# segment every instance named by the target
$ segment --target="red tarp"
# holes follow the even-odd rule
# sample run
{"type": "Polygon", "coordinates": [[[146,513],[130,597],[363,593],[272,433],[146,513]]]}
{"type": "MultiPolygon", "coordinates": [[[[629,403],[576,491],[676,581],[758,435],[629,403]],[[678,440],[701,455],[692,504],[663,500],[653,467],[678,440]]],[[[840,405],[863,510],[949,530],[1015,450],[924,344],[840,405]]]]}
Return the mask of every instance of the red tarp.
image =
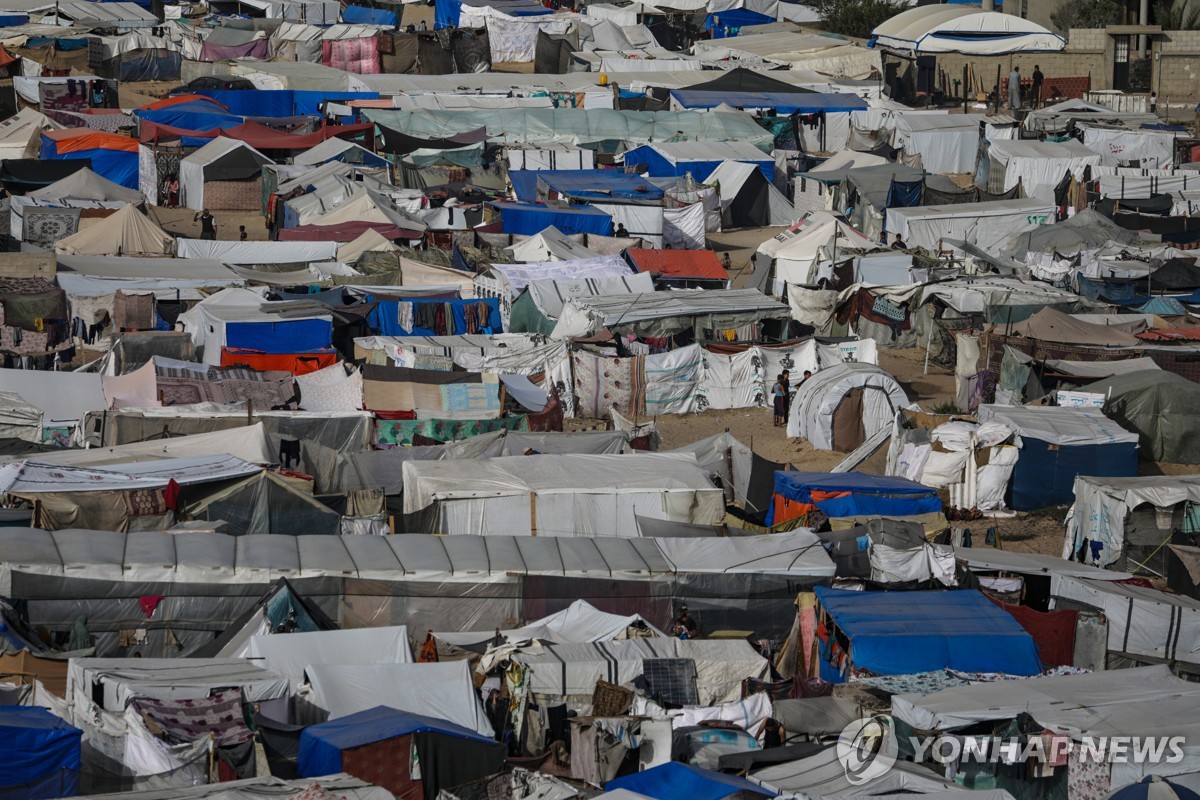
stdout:
{"type": "Polygon", "coordinates": [[[374,230],[388,240],[405,239],[420,239],[424,235],[420,232],[404,230],[388,223],[364,222],[353,222],[337,225],[310,225],[281,229],[278,236],[279,241],[324,241],[347,242],[352,241],[369,229],[374,230]]]}
{"type": "Polygon", "coordinates": [[[993,598],[989,598],[1013,617],[1034,639],[1043,668],[1047,669],[1059,666],[1069,666],[1074,663],[1075,635],[1078,612],[1073,610],[1062,610],[1050,612],[1041,612],[1028,607],[1007,604],[993,598]]]}
{"type": "Polygon", "coordinates": [[[627,252],[639,272],[656,273],[668,278],[693,279],[705,279],[729,281],[728,271],[722,266],[715,252],[708,250],[657,250],[630,248],[627,252]]]}
{"type": "Polygon", "coordinates": [[[259,150],[289,150],[308,149],[330,138],[349,136],[370,132],[374,127],[372,123],[338,126],[325,126],[311,134],[293,134],[276,130],[257,122],[247,122],[231,128],[223,128],[203,132],[180,129],[143,120],[140,124],[140,137],[142,142],[151,142],[166,138],[190,138],[211,139],[221,136],[242,141],[259,150]]]}
{"type": "Polygon", "coordinates": [[[199,102],[209,103],[223,111],[228,111],[228,107],[209,97],[198,94],[188,93],[168,97],[151,103],[141,107],[140,110],[157,110],[170,107],[184,103],[199,102]]]}
{"type": "Polygon", "coordinates": [[[296,375],[304,375],[338,363],[338,357],[336,351],[302,353],[298,354],[272,354],[236,348],[222,348],[221,357],[221,367],[228,367],[244,365],[259,371],[284,371],[296,375]]]}

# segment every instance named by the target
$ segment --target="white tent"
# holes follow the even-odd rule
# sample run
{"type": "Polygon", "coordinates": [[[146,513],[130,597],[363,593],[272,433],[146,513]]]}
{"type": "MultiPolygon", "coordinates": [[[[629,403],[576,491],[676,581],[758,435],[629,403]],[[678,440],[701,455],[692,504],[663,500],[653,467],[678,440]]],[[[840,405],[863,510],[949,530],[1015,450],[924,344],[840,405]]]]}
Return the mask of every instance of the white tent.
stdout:
{"type": "Polygon", "coordinates": [[[72,658],[68,669],[67,682],[67,702],[82,716],[93,703],[95,687],[102,688],[102,702],[98,704],[105,710],[121,714],[130,700],[141,697],[157,699],[197,699],[207,697],[214,689],[240,687],[247,702],[261,702],[285,696],[289,692],[286,678],[240,659],[190,658],[186,659],[88,658],[72,658]]]}
{"type": "Polygon", "coordinates": [[[1099,165],[1112,159],[1074,140],[1062,142],[1046,142],[1017,139],[992,141],[988,150],[992,169],[1000,168],[1004,170],[1002,190],[1006,192],[1020,184],[1027,198],[1035,198],[1050,204],[1054,204],[1054,190],[1068,172],[1077,179],[1082,179],[1086,167],[1099,165]]]}
{"type": "MultiPolygon", "coordinates": [[[[488,736],[493,735],[493,729],[482,709],[468,661],[442,663],[368,664],[347,663],[313,666],[307,669],[315,704],[328,711],[332,720],[383,705],[399,710],[446,720],[488,736]]],[[[349,652],[344,654],[347,660],[353,660],[354,654],[349,652]]]]}
{"type": "Polygon", "coordinates": [[[1017,52],[1056,52],[1065,48],[1065,40],[1039,24],[1015,15],[994,11],[981,11],[978,6],[936,6],[941,12],[912,13],[930,6],[904,12],[877,27],[873,32],[876,46],[893,48],[922,54],[957,53],[991,56],[1017,52]]]}
{"type": "Polygon", "coordinates": [[[632,271],[627,261],[622,256],[615,255],[563,260],[554,260],[517,264],[492,263],[488,271],[494,275],[500,289],[510,300],[514,299],[532,282],[541,282],[567,280],[574,281],[581,280],[632,277],[632,271]]]}
{"type": "Polygon", "coordinates": [[[0,392],[15,393],[44,412],[43,425],[47,427],[74,426],[90,411],[101,411],[107,407],[100,374],[94,373],[12,369],[0,369],[0,392]]]}
{"type": "Polygon", "coordinates": [[[815,270],[821,261],[832,260],[835,255],[872,250],[880,247],[854,228],[841,216],[822,211],[814,211],[785,231],[758,246],[758,254],[774,260],[775,281],[779,283],[807,284],[815,281],[815,270]]]}
{"type": "Polygon", "coordinates": [[[204,259],[232,265],[253,265],[322,262],[334,260],[339,246],[335,241],[256,241],[208,240],[179,238],[178,243],[179,257],[204,259]]]}
{"type": "MultiPolygon", "coordinates": [[[[624,615],[603,612],[584,600],[577,600],[565,609],[532,622],[518,629],[499,631],[500,636],[509,643],[517,643],[534,641],[581,644],[593,642],[606,642],[627,638],[627,632],[630,626],[642,625],[655,637],[666,636],[638,614],[624,615]]],[[[438,641],[460,647],[476,647],[495,639],[497,631],[478,631],[455,633],[434,633],[438,641]]]]}
{"type": "Polygon", "coordinates": [[[33,442],[42,442],[42,418],[43,414],[41,409],[25,400],[17,392],[0,391],[0,439],[13,438],[33,442]]]}
{"type": "Polygon", "coordinates": [[[268,439],[262,421],[254,425],[187,436],[174,437],[107,447],[93,447],[41,453],[36,457],[39,463],[64,466],[89,467],[159,461],[183,457],[214,456],[228,455],[252,464],[271,464],[277,462],[277,457],[268,439]]]}
{"type": "MultiPolygon", "coordinates": [[[[63,208],[93,208],[118,209],[127,204],[142,204],[145,199],[141,193],[127,188],[105,178],[85,167],[50,185],[23,196],[10,197],[11,216],[10,223],[10,234],[17,239],[23,239],[24,209],[31,206],[63,208]]],[[[102,227],[108,224],[108,220],[81,220],[82,227],[102,227]]]]}
{"type": "Polygon", "coordinates": [[[726,160],[709,174],[704,183],[710,185],[719,185],[719,191],[723,226],[734,227],[777,226],[790,224],[794,219],[794,210],[791,203],[763,174],[755,164],[726,160]]]}
{"type": "Polygon", "coordinates": [[[63,127],[32,107],[25,107],[12,116],[0,122],[0,159],[20,159],[37,157],[41,131],[58,130],[63,127]]]}
{"type": "Polygon", "coordinates": [[[434,461],[405,461],[402,466],[405,514],[436,506],[437,517],[433,532],[447,534],[507,535],[516,532],[550,537],[637,536],[636,516],[699,524],[718,524],[724,517],[724,497],[690,455],[660,454],[629,455],[540,455],[535,458],[521,456],[474,460],[434,461]]]}
{"type": "Polygon", "coordinates": [[[1103,544],[1095,559],[1089,547],[1088,562],[1104,567],[1122,559],[1125,549],[1125,522],[1131,511],[1144,504],[1160,508],[1169,508],[1183,502],[1200,503],[1200,476],[1150,476],[1121,478],[1077,476],[1074,483],[1075,501],[1067,515],[1063,558],[1073,558],[1085,541],[1103,544]]]}
{"type": "Polygon", "coordinates": [[[1188,775],[1200,770],[1200,684],[1177,678],[1167,665],[1100,671],[1088,674],[1030,678],[1026,680],[974,683],[924,695],[897,695],[892,698],[892,716],[920,730],[952,731],[981,723],[1011,720],[1024,713],[1051,732],[1066,735],[1079,742],[1085,737],[1164,737],[1183,737],[1182,759],[1145,763],[1152,759],[1116,758],[1112,764],[1111,785],[1120,786],[1135,782],[1147,774],[1188,775]]]}
{"type": "Polygon", "coordinates": [[[1013,236],[1031,230],[1040,225],[1053,223],[1055,219],[1055,207],[1053,201],[1048,202],[1037,199],[1015,199],[972,203],[887,209],[885,229],[890,237],[899,234],[908,246],[937,251],[945,240],[962,241],[991,252],[997,252],[1013,236]]]}
{"type": "Polygon", "coordinates": [[[601,643],[551,645],[522,651],[515,658],[531,668],[530,689],[534,694],[552,698],[570,698],[576,702],[590,702],[598,678],[617,684],[627,684],[644,673],[643,661],[650,659],[689,659],[694,662],[700,705],[705,706],[740,700],[742,682],[747,678],[768,679],[769,663],[744,640],[684,640],[669,638],[639,639],[601,643]]]}
{"type": "Polygon", "coordinates": [[[261,165],[272,163],[270,159],[246,143],[219,135],[202,147],[182,159],[179,165],[180,200],[184,206],[198,211],[207,207],[205,201],[205,185],[207,181],[221,181],[246,180],[261,176],[261,165]]]}
{"type": "Polygon", "coordinates": [[[565,261],[596,258],[599,254],[574,241],[552,226],[540,232],[513,244],[505,249],[517,262],[530,263],[553,261],[565,261]]]}
{"type": "Polygon", "coordinates": [[[323,320],[332,324],[332,316],[319,310],[290,311],[286,317],[263,310],[274,306],[279,307],[285,303],[266,303],[258,292],[240,288],[226,288],[210,296],[179,316],[179,321],[184,331],[190,334],[197,349],[203,348],[203,364],[220,365],[222,348],[226,345],[226,326],[227,322],[272,324],[305,320],[323,320]]]}
{"type": "Polygon", "coordinates": [[[169,256],[173,253],[175,239],[145,215],[133,204],[125,204],[101,225],[89,227],[58,241],[55,245],[55,252],[74,255],[119,256],[169,256]]]}
{"type": "Polygon", "coordinates": [[[896,410],[908,402],[907,396],[897,380],[879,367],[867,363],[847,362],[818,371],[794,389],[787,429],[788,437],[805,437],[816,449],[852,451],[879,431],[892,425],[896,410]]]}
{"type": "Polygon", "coordinates": [[[259,634],[250,638],[243,653],[239,654],[251,662],[284,676],[289,680],[293,691],[297,691],[304,682],[305,671],[313,667],[343,664],[349,660],[356,664],[397,664],[413,662],[406,626],[391,626],[340,630],[259,634]]]}
{"type": "Polygon", "coordinates": [[[337,261],[347,264],[352,264],[366,252],[390,252],[398,250],[398,246],[384,237],[372,228],[365,231],[358,237],[350,242],[342,245],[337,251],[336,256],[337,261]]]}
{"type": "Polygon", "coordinates": [[[654,291],[653,277],[648,273],[638,273],[610,278],[595,278],[579,280],[534,280],[527,284],[529,298],[537,309],[550,321],[555,321],[560,317],[567,302],[573,298],[589,296],[650,293],[654,291]]]}
{"type": "Polygon", "coordinates": [[[908,156],[921,156],[921,166],[927,171],[936,174],[959,173],[973,173],[976,167],[983,114],[942,114],[900,113],[895,115],[893,146],[901,150],[908,156]]]}

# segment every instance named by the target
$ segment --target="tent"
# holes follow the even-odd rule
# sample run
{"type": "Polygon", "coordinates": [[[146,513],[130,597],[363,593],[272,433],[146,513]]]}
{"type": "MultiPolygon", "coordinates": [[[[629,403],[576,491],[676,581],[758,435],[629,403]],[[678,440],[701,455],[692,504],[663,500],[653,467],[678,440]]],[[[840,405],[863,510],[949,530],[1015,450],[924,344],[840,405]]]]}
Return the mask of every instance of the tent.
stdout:
{"type": "Polygon", "coordinates": [[[373,229],[368,229],[356,239],[339,247],[336,256],[337,261],[347,264],[354,264],[365,252],[392,252],[398,250],[398,246],[384,237],[373,229]]]}
{"type": "Polygon", "coordinates": [[[981,423],[994,420],[1007,426],[1019,436],[1020,455],[1014,470],[1008,501],[1010,508],[1023,511],[1072,502],[1075,477],[1084,473],[1107,477],[1123,477],[1136,475],[1138,434],[1126,430],[1095,408],[1005,406],[984,404],[979,407],[978,418],[981,423]]]}
{"type": "Polygon", "coordinates": [[[63,427],[74,427],[87,413],[104,409],[107,405],[102,386],[101,376],[95,373],[14,369],[0,369],[0,392],[17,395],[43,412],[42,426],[46,428],[63,427]]]}
{"type": "Polygon", "coordinates": [[[42,409],[25,400],[17,392],[0,391],[0,439],[17,439],[30,442],[42,442],[42,423],[43,413],[42,409]]]}
{"type": "Polygon", "coordinates": [[[1166,741],[1167,737],[1181,737],[1180,758],[1170,763],[1146,763],[1147,759],[1114,759],[1111,768],[1111,785],[1120,786],[1138,780],[1147,770],[1160,774],[1188,774],[1200,771],[1200,755],[1190,743],[1200,740],[1200,684],[1174,676],[1168,664],[1128,669],[1101,670],[1087,674],[1039,677],[1021,681],[974,682],[927,694],[905,694],[892,697],[892,715],[899,721],[918,730],[953,731],[985,724],[990,728],[1028,715],[1037,726],[1079,742],[1114,741],[1114,737],[1139,737],[1141,742],[1166,741]]]}
{"type": "Polygon", "coordinates": [[[188,647],[188,657],[244,657],[249,648],[251,640],[258,637],[277,634],[289,636],[309,632],[337,630],[337,624],[314,603],[298,594],[286,578],[278,578],[261,597],[239,616],[228,622],[218,619],[210,620],[216,637],[194,648],[188,647]]]}
{"type": "Polygon", "coordinates": [[[1189,517],[1188,508],[1200,503],[1200,477],[1194,475],[1170,476],[1165,475],[1117,478],[1079,475],[1075,480],[1073,489],[1075,501],[1067,515],[1063,558],[1113,569],[1127,568],[1142,562],[1156,551],[1166,538],[1169,531],[1162,529],[1162,524],[1174,525],[1173,519],[1189,517]],[[1145,528],[1132,524],[1138,508],[1151,512],[1145,528]],[[1170,519],[1161,519],[1157,509],[1172,513],[1170,519]],[[1142,541],[1131,541],[1131,535],[1142,541]]]}
{"type": "Polygon", "coordinates": [[[243,657],[289,679],[293,691],[298,691],[304,682],[304,673],[309,667],[342,664],[349,659],[358,664],[413,663],[406,625],[353,629],[254,635],[249,641],[243,657]]]}
{"type": "MultiPolygon", "coordinates": [[[[24,217],[26,207],[107,209],[116,210],[127,204],[141,205],[145,199],[140,192],[126,188],[107,179],[84,167],[50,185],[22,196],[14,195],[10,203],[12,211],[10,229],[12,238],[39,244],[34,235],[26,235],[24,217]]],[[[79,222],[80,229],[108,225],[108,220],[90,215],[82,216],[79,222]]]]}
{"type": "Polygon", "coordinates": [[[462,785],[503,771],[506,746],[474,731],[439,718],[406,712],[381,705],[346,717],[306,728],[301,734],[298,758],[298,774],[305,778],[344,773],[367,780],[406,800],[436,800],[442,788],[462,785]]]}
{"type": "Polygon", "coordinates": [[[731,289],[725,290],[658,292],[638,295],[631,299],[628,294],[583,296],[568,300],[552,335],[556,339],[586,338],[595,335],[604,327],[617,334],[634,333],[640,336],[660,337],[673,335],[687,329],[728,329],[769,319],[785,319],[791,315],[787,306],[771,299],[756,289],[731,289]]]}
{"type": "Polygon", "coordinates": [[[723,162],[704,178],[704,183],[717,187],[721,206],[722,224],[727,227],[755,227],[787,225],[793,221],[794,215],[792,204],[754,164],[728,160],[723,162]]]}
{"type": "Polygon", "coordinates": [[[821,679],[832,682],[843,682],[858,669],[877,675],[901,675],[949,669],[1017,675],[1036,675],[1042,672],[1034,639],[1014,618],[977,590],[907,592],[900,595],[884,592],[863,592],[815,587],[821,612],[849,643],[843,662],[833,663],[837,654],[829,649],[835,638],[833,630],[821,649],[821,679]]]}
{"type": "Polygon", "coordinates": [[[0,773],[0,792],[5,796],[27,800],[46,800],[77,795],[81,764],[82,732],[45,708],[16,706],[0,706],[0,773]]]}
{"type": "Polygon", "coordinates": [[[945,240],[963,241],[990,252],[999,252],[1010,238],[1054,221],[1056,214],[1052,197],[1049,201],[1040,199],[1019,199],[933,206],[923,206],[887,209],[885,229],[890,238],[898,234],[909,247],[921,247],[936,252],[945,240]]]}
{"type": "MultiPolygon", "coordinates": [[[[589,249],[579,242],[574,241],[555,227],[551,226],[540,232],[516,242],[505,249],[516,262],[523,263],[557,261],[568,261],[595,258],[601,255],[589,249]]],[[[576,238],[582,238],[577,233],[576,238]]]]}
{"type": "Polygon", "coordinates": [[[1068,99],[1061,102],[1030,111],[1024,121],[1024,129],[1033,132],[1059,132],[1071,127],[1074,121],[1119,123],[1129,126],[1153,125],[1161,123],[1161,119],[1155,114],[1148,112],[1122,112],[1107,106],[1078,99],[1068,99]]]}
{"type": "Polygon", "coordinates": [[[767,519],[769,525],[781,524],[816,510],[831,518],[854,517],[909,517],[941,512],[942,506],[936,490],[903,478],[876,476],[856,472],[840,473],[817,473],[777,470],[774,475],[772,506],[767,519]]]}
{"type": "Polygon", "coordinates": [[[715,288],[729,288],[730,278],[728,271],[722,265],[715,252],[711,250],[660,250],[636,248],[628,248],[625,255],[639,272],[658,275],[658,284],[681,288],[704,286],[715,288]]]}
{"type": "Polygon", "coordinates": [[[57,130],[63,127],[32,107],[25,107],[12,116],[0,122],[0,160],[19,159],[35,156],[40,148],[41,132],[47,130],[57,130]]]}
{"type": "Polygon", "coordinates": [[[566,235],[588,233],[611,236],[613,232],[613,221],[611,215],[587,206],[550,206],[528,203],[489,203],[500,213],[502,227],[505,233],[532,236],[552,226],[566,235]]]}
{"type": "Polygon", "coordinates": [[[263,702],[288,696],[288,683],[285,678],[240,659],[180,658],[72,658],[68,670],[67,703],[82,716],[94,704],[102,709],[119,715],[123,713],[130,700],[142,698],[183,700],[205,698],[215,689],[238,688],[248,703],[263,702]]]}
{"type": "Polygon", "coordinates": [[[541,455],[533,459],[524,456],[460,461],[406,461],[403,465],[405,514],[423,511],[433,515],[426,524],[429,532],[448,534],[509,534],[520,530],[543,536],[633,536],[637,533],[636,515],[699,524],[716,524],[724,517],[724,495],[699,468],[694,457],[669,454],[638,455],[541,455]],[[481,487],[487,486],[486,496],[481,496],[481,487]]]}
{"type": "Polygon", "coordinates": [[[867,108],[867,103],[855,94],[828,94],[806,89],[774,78],[767,74],[739,67],[722,72],[716,79],[671,90],[671,98],[679,108],[714,108],[721,105],[744,109],[773,109],[782,114],[846,113],[852,110],[867,108]]]}
{"type": "Polygon", "coordinates": [[[757,253],[773,260],[776,281],[782,283],[810,284],[816,281],[816,269],[822,261],[832,260],[839,252],[872,250],[879,246],[856,230],[842,216],[823,211],[813,211],[786,230],[758,246],[757,253]]]}
{"type": "Polygon", "coordinates": [[[220,365],[224,348],[238,348],[267,353],[288,354],[322,351],[330,349],[332,337],[332,316],[320,308],[292,311],[285,315],[271,313],[271,309],[286,309],[287,303],[268,303],[256,292],[239,288],[227,288],[210,296],[179,316],[183,329],[191,335],[197,349],[203,348],[203,364],[220,365]]]}
{"type": "Polygon", "coordinates": [[[1059,142],[1024,140],[990,141],[988,152],[992,170],[1000,170],[1003,180],[998,182],[995,175],[990,176],[993,185],[1005,193],[1020,184],[1026,197],[1050,203],[1055,203],[1055,188],[1069,172],[1076,180],[1082,180],[1087,168],[1107,163],[1107,158],[1074,140],[1059,142]]]}
{"type": "Polygon", "coordinates": [[[682,177],[689,174],[698,180],[709,174],[726,160],[755,165],[769,181],[774,179],[775,163],[772,157],[747,142],[679,142],[648,144],[625,152],[624,157],[626,166],[645,164],[649,177],[682,177]]]}
{"type": "Polygon", "coordinates": [[[817,797],[836,797],[860,793],[881,800],[994,800],[1013,800],[1013,796],[1004,790],[965,790],[951,779],[945,778],[924,766],[901,760],[879,775],[872,773],[857,775],[847,771],[836,746],[828,746],[818,753],[796,760],[755,770],[749,777],[752,781],[783,794],[817,797]]]}
{"type": "Polygon", "coordinates": [[[90,160],[90,168],[100,175],[119,185],[131,189],[138,189],[138,140],[131,137],[84,128],[42,131],[39,157],[48,160],[90,160]]]}
{"type": "Polygon", "coordinates": [[[571,280],[538,280],[530,282],[523,293],[514,300],[509,312],[508,329],[510,333],[530,332],[551,336],[567,302],[573,298],[591,296],[608,296],[644,294],[654,292],[654,282],[650,274],[643,273],[618,277],[571,280]]]}
{"type": "Polygon", "coordinates": [[[312,689],[312,702],[329,712],[329,719],[340,719],[382,704],[404,711],[438,717],[486,736],[493,735],[493,729],[484,712],[468,662],[357,664],[352,662],[353,653],[346,653],[347,663],[309,666],[306,670],[312,689]]]}
{"type": "Polygon", "coordinates": [[[1048,342],[1118,347],[1138,346],[1141,342],[1136,336],[1113,325],[1091,323],[1047,306],[1026,320],[1002,326],[1006,335],[1015,335],[1048,342]]]}
{"type": "Polygon", "coordinates": [[[1065,39],[1033,21],[998,11],[983,11],[976,5],[950,4],[936,7],[921,6],[896,15],[876,27],[872,33],[870,46],[891,48],[919,54],[958,53],[986,56],[993,56],[1022,52],[1059,52],[1065,47],[1065,39]]]}
{"type": "Polygon", "coordinates": [[[499,636],[505,641],[512,644],[535,641],[558,643],[578,643],[603,642],[629,638],[629,630],[633,628],[655,637],[666,636],[638,614],[624,615],[603,612],[584,600],[576,600],[565,609],[513,630],[467,632],[457,633],[434,633],[436,641],[457,647],[482,651],[499,636]]]}
{"type": "Polygon", "coordinates": [[[908,397],[896,379],[875,365],[857,362],[846,362],[817,371],[793,390],[787,433],[789,437],[804,437],[817,449],[851,452],[879,431],[892,425],[896,410],[908,402],[908,397]]]}
{"type": "Polygon", "coordinates": [[[484,274],[495,292],[510,301],[521,293],[530,283],[541,282],[601,280],[631,276],[630,266],[622,257],[614,255],[564,260],[551,259],[538,263],[505,264],[493,262],[484,274]]]}
{"type": "Polygon", "coordinates": [[[771,797],[776,793],[744,778],[713,771],[682,763],[672,761],[610,781],[605,785],[606,791],[625,790],[656,800],[674,800],[685,797],[691,800],[722,800],[733,796],[741,800],[757,795],[771,797]]]}
{"type": "Polygon", "coordinates": [[[895,135],[893,146],[902,151],[904,156],[921,158],[920,164],[924,170],[936,174],[961,173],[973,173],[976,167],[983,115],[914,113],[896,113],[895,118],[895,135]]]}
{"type": "Polygon", "coordinates": [[[1080,391],[1104,395],[1103,412],[1123,428],[1138,433],[1142,459],[1180,463],[1200,463],[1200,385],[1174,373],[1158,370],[1143,370],[1119,375],[1081,387],[1080,391]]]}
{"type": "Polygon", "coordinates": [[[99,226],[92,226],[60,240],[54,244],[55,252],[72,255],[115,256],[168,256],[173,254],[175,239],[132,204],[126,204],[99,226]]]}
{"type": "Polygon", "coordinates": [[[273,162],[247,143],[219,136],[184,158],[179,162],[180,203],[196,211],[204,209],[258,211],[261,205],[261,186],[262,166],[273,162]]]}

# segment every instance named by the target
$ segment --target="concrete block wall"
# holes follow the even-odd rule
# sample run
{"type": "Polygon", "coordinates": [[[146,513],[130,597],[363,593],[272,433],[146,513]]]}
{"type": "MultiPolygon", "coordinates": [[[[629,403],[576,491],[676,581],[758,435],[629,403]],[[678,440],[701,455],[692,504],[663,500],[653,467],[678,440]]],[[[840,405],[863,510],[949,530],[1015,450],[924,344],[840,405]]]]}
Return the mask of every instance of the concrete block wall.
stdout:
{"type": "Polygon", "coordinates": [[[1169,31],[1156,38],[1153,44],[1154,60],[1152,67],[1151,85],[1162,99],[1184,97],[1191,98],[1200,97],[1200,31],[1169,31]]]}

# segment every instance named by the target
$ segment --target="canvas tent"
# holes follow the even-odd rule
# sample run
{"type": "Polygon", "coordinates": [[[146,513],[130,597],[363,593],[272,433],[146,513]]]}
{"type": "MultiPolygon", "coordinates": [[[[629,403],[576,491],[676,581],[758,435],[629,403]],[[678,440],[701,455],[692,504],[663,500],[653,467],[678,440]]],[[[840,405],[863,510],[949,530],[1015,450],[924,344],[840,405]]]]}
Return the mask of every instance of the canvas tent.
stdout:
{"type": "MultiPolygon", "coordinates": [[[[54,208],[102,209],[117,210],[127,204],[141,205],[145,199],[140,192],[120,185],[84,167],[47,186],[24,195],[11,196],[10,205],[11,210],[10,233],[17,240],[32,241],[32,237],[25,235],[25,211],[31,207],[54,208]]],[[[81,213],[79,222],[80,232],[96,227],[102,227],[111,223],[107,218],[98,219],[81,213]]]]}
{"type": "Polygon", "coordinates": [[[42,409],[25,400],[17,392],[0,391],[0,439],[17,439],[30,442],[42,442],[42,423],[43,413],[42,409]]]}
{"type": "Polygon", "coordinates": [[[788,229],[760,245],[756,253],[773,260],[775,280],[780,283],[807,284],[816,282],[816,267],[823,261],[830,261],[840,253],[874,250],[878,245],[853,228],[842,216],[823,211],[816,211],[809,214],[788,229]]]}
{"type": "MultiPolygon", "coordinates": [[[[485,714],[473,681],[470,665],[465,661],[438,663],[370,664],[347,663],[311,666],[306,670],[312,689],[312,702],[329,712],[329,718],[334,720],[369,709],[381,704],[400,710],[444,719],[486,736],[493,735],[493,729],[485,714]]],[[[346,654],[347,659],[353,659],[353,654],[346,654]]]]}
{"type": "Polygon", "coordinates": [[[794,389],[787,429],[788,437],[804,437],[817,449],[851,452],[882,429],[891,427],[896,410],[908,402],[908,397],[896,379],[875,365],[856,362],[846,362],[818,371],[794,389]]]}
{"type": "Polygon", "coordinates": [[[999,252],[1010,238],[1054,221],[1056,212],[1053,200],[1029,199],[1017,199],[960,204],[891,208],[886,215],[885,231],[892,237],[899,235],[908,246],[937,251],[945,240],[964,241],[988,252],[999,252]]]}
{"type": "Polygon", "coordinates": [[[179,161],[180,203],[196,211],[204,209],[258,211],[261,204],[261,178],[263,165],[272,163],[270,159],[248,144],[220,135],[179,161]]]}
{"type": "Polygon", "coordinates": [[[243,657],[289,679],[293,691],[298,691],[305,680],[305,672],[309,667],[342,664],[351,658],[355,664],[389,664],[412,663],[413,659],[408,639],[408,629],[404,626],[255,635],[249,641],[243,657]]]}
{"type": "Polygon", "coordinates": [[[522,456],[489,459],[427,462],[407,461],[403,464],[405,514],[424,511],[435,516],[427,523],[429,532],[447,534],[510,534],[517,530],[543,536],[633,536],[637,532],[636,515],[697,524],[715,524],[724,518],[723,494],[700,469],[693,457],[670,454],[626,455],[541,455],[533,459],[522,456]]]}
{"type": "Polygon", "coordinates": [[[1106,158],[1073,139],[1062,142],[1046,142],[1027,140],[999,140],[990,143],[988,154],[992,170],[1001,170],[1004,180],[996,185],[1005,193],[1020,183],[1027,198],[1034,198],[1049,203],[1055,203],[1055,188],[1069,172],[1076,180],[1082,180],[1087,168],[1105,163],[1106,158]]]}
{"type": "MultiPolygon", "coordinates": [[[[1179,507],[1186,513],[1187,508],[1200,502],[1200,477],[1189,475],[1178,476],[1100,477],[1080,475],[1074,480],[1074,503],[1067,514],[1063,558],[1103,567],[1120,568],[1127,564],[1131,566],[1143,560],[1130,539],[1130,517],[1141,507],[1172,512],[1179,507]]],[[[1155,549],[1169,536],[1175,514],[1164,520],[1168,529],[1163,531],[1156,512],[1155,524],[1144,542],[1137,542],[1145,552],[1155,549]]]]}
{"type": "Polygon", "coordinates": [[[1082,387],[1081,391],[1104,395],[1104,413],[1124,428],[1139,434],[1140,454],[1144,459],[1177,463],[1200,463],[1200,385],[1172,372],[1155,369],[1122,374],[1082,387]]]}
{"type": "Polygon", "coordinates": [[[723,226],[736,228],[787,225],[793,221],[794,213],[792,205],[755,164],[739,161],[725,160],[704,178],[704,183],[718,187],[723,226]]]}
{"type": "Polygon", "coordinates": [[[992,56],[1020,52],[1056,52],[1064,48],[1066,40],[1033,21],[998,11],[982,11],[977,5],[951,4],[935,6],[919,6],[891,17],[873,30],[870,45],[920,54],[957,53],[992,56]]]}
{"type": "Polygon", "coordinates": [[[815,590],[821,612],[849,643],[845,660],[836,665],[829,643],[835,642],[833,632],[821,650],[821,679],[832,682],[844,682],[857,668],[878,675],[900,675],[935,671],[947,668],[971,672],[989,672],[1013,675],[1036,675],[1042,672],[1034,639],[1016,620],[979,591],[971,590],[903,593],[903,602],[896,602],[896,595],[884,592],[860,592],[816,586],[815,590]]]}
{"type": "Polygon", "coordinates": [[[1109,477],[1123,477],[1137,474],[1137,434],[1127,431],[1096,408],[1006,406],[983,404],[978,409],[979,422],[998,421],[1015,431],[1021,451],[1014,469],[1010,491],[1009,506],[1017,510],[1029,510],[1071,502],[1076,476],[1089,473],[1109,477]]]}
{"type": "Polygon", "coordinates": [[[42,131],[59,129],[63,127],[32,107],[26,107],[21,109],[14,115],[0,122],[0,160],[35,158],[40,145],[42,131]]]}
{"type": "Polygon", "coordinates": [[[71,255],[119,256],[168,256],[173,254],[175,239],[133,205],[127,203],[106,220],[105,224],[84,229],[55,243],[55,252],[71,255]]]}
{"type": "Polygon", "coordinates": [[[566,609],[512,630],[448,633],[434,633],[436,640],[461,648],[477,649],[495,640],[498,635],[509,643],[537,641],[568,644],[611,641],[626,638],[630,628],[635,627],[657,637],[666,636],[638,614],[624,615],[603,612],[584,600],[575,600],[566,609]]]}

